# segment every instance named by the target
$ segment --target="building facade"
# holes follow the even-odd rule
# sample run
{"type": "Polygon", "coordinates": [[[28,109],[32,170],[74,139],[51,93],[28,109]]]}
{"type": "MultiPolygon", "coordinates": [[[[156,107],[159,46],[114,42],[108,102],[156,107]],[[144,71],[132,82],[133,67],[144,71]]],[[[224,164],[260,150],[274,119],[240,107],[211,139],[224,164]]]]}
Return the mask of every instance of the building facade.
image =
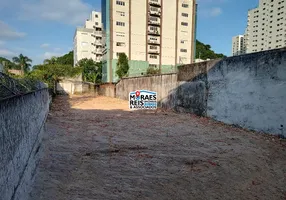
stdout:
{"type": "Polygon", "coordinates": [[[257,8],[249,10],[248,15],[248,19],[246,32],[245,37],[246,53],[250,53],[279,48],[286,47],[286,36],[285,38],[286,30],[286,0],[260,0],[257,8]]]}
{"type": "Polygon", "coordinates": [[[175,69],[177,65],[191,63],[194,61],[195,49],[196,13],[196,0],[102,0],[102,20],[104,27],[104,42],[105,40],[103,55],[103,82],[115,82],[117,79],[115,74],[117,61],[119,53],[125,53],[129,60],[130,69],[129,76],[139,76],[146,73],[148,67],[152,67],[160,69],[162,73],[166,72],[170,72],[175,69]]]}
{"type": "Polygon", "coordinates": [[[246,49],[244,41],[244,35],[239,35],[232,38],[232,55],[235,56],[239,55],[244,54],[246,53],[246,49]]]}
{"type": "Polygon", "coordinates": [[[0,62],[0,72],[3,73],[4,71],[4,67],[0,62]]]}
{"type": "Polygon", "coordinates": [[[99,12],[92,11],[90,17],[85,23],[84,27],[78,27],[75,32],[74,39],[74,64],[76,65],[77,62],[85,58],[92,59],[97,62],[100,62],[102,59],[102,22],[101,13],[99,12]]]}

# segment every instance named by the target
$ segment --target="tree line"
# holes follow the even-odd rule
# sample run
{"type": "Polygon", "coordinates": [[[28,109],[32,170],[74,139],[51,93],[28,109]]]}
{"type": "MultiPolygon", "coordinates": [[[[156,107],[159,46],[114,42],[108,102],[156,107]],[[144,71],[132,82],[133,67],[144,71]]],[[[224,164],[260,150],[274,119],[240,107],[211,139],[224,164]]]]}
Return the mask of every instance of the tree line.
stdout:
{"type": "MultiPolygon", "coordinates": [[[[4,71],[8,72],[9,69],[15,69],[21,71],[21,76],[32,79],[36,79],[47,83],[49,87],[53,87],[60,78],[65,77],[74,77],[81,74],[83,81],[98,84],[102,82],[102,62],[98,63],[91,59],[86,58],[81,60],[74,66],[74,58],[73,51],[71,51],[63,56],[57,57],[52,57],[49,59],[45,59],[43,63],[38,65],[31,66],[32,60],[26,56],[22,54],[16,57],[13,57],[11,61],[5,58],[0,57],[0,63],[4,63],[4,71]]],[[[205,44],[197,40],[196,45],[196,58],[205,59],[211,59],[222,58],[226,56],[222,54],[217,54],[212,50],[210,45],[205,44]]],[[[125,53],[120,53],[118,58],[117,65],[116,74],[120,79],[124,77],[128,76],[129,69],[128,58],[125,53]]],[[[159,74],[160,70],[156,68],[150,67],[147,70],[146,74],[159,74]]],[[[13,76],[15,75],[9,74],[13,76]]]]}

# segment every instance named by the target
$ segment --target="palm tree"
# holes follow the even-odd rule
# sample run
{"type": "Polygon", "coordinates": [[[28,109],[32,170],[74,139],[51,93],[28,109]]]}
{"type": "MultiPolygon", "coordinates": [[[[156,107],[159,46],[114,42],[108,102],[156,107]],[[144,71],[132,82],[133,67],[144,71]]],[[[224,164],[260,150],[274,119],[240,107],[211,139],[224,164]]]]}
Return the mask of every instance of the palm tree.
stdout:
{"type": "Polygon", "coordinates": [[[25,56],[22,54],[21,53],[18,57],[14,57],[12,58],[14,63],[15,63],[21,67],[22,76],[23,75],[24,75],[25,72],[29,71],[29,68],[31,65],[32,60],[26,56],[25,56]]]}
{"type": "Polygon", "coordinates": [[[57,63],[57,57],[54,56],[49,59],[45,59],[44,61],[44,64],[48,64],[53,65],[57,63]]]}

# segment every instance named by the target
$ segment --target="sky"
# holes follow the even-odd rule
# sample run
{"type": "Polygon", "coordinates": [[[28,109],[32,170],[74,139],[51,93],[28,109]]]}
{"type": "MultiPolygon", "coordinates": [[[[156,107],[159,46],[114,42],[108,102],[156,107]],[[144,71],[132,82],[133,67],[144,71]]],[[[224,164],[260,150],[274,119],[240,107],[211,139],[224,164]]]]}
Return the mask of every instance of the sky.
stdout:
{"type": "MultiPolygon", "coordinates": [[[[101,0],[0,0],[0,56],[10,59],[15,56],[21,53],[33,60],[33,65],[42,63],[44,59],[54,56],[59,56],[69,52],[73,47],[73,38],[76,27],[82,26],[92,10],[101,11],[101,0]]],[[[197,22],[197,39],[204,43],[209,44],[216,53],[222,53],[230,57],[231,51],[232,37],[244,33],[246,27],[248,10],[254,8],[258,5],[259,0],[197,0],[198,5],[197,22]]]]}

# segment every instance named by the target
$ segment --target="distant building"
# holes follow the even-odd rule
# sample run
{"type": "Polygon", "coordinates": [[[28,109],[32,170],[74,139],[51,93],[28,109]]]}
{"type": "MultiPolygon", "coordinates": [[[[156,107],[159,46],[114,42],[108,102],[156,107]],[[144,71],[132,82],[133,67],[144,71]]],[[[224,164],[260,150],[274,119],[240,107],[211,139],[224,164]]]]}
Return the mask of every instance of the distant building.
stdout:
{"type": "Polygon", "coordinates": [[[106,0],[102,0],[102,16],[105,34],[106,45],[103,54],[103,82],[112,82],[116,81],[116,65],[119,53],[125,53],[129,60],[130,69],[129,70],[129,76],[138,76],[143,73],[146,73],[148,67],[161,68],[161,73],[167,73],[175,66],[182,64],[194,63],[196,34],[196,8],[197,10],[196,0],[106,0]]]}
{"type": "Polygon", "coordinates": [[[20,76],[22,75],[22,70],[10,69],[9,68],[8,73],[20,76]]]}
{"type": "Polygon", "coordinates": [[[239,35],[232,38],[232,55],[235,56],[239,55],[244,54],[246,53],[246,49],[244,40],[244,36],[243,35],[239,35]]]}
{"type": "Polygon", "coordinates": [[[286,47],[286,39],[285,35],[286,31],[286,0],[260,0],[257,8],[249,10],[248,13],[248,19],[246,33],[245,35],[246,53],[250,53],[279,48],[286,47]]]}
{"type": "Polygon", "coordinates": [[[75,32],[74,39],[74,64],[76,65],[77,62],[85,58],[92,59],[97,62],[100,62],[102,59],[102,24],[101,13],[99,12],[92,11],[92,12],[89,19],[85,22],[85,26],[83,27],[78,27],[75,32]]]}
{"type": "Polygon", "coordinates": [[[4,67],[0,62],[0,72],[3,73],[4,71],[4,67]]]}
{"type": "Polygon", "coordinates": [[[211,60],[212,59],[205,59],[207,60],[199,59],[195,59],[195,63],[203,62],[211,60]]]}

